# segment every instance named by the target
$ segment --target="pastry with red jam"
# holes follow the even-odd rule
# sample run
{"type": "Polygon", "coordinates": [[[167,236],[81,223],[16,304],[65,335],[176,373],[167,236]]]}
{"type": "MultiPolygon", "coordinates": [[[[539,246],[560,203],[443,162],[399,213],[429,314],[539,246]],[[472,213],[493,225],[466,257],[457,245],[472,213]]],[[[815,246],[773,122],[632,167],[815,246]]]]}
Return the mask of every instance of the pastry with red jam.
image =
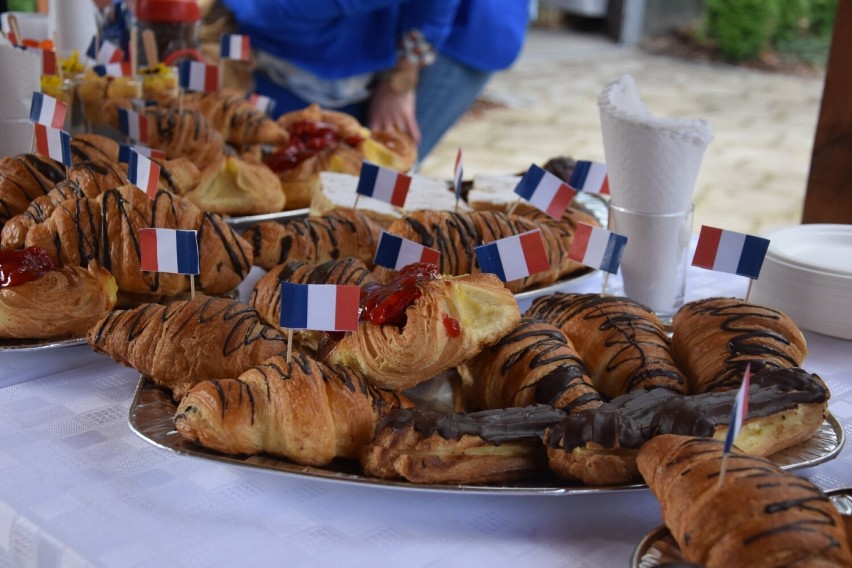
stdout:
{"type": "Polygon", "coordinates": [[[348,366],[363,372],[371,383],[379,387],[401,391],[412,387],[468,360],[512,330],[520,320],[520,311],[513,295],[494,274],[474,274],[455,277],[441,276],[435,264],[417,263],[403,268],[391,282],[366,288],[362,296],[359,330],[345,334],[336,342],[328,337],[320,348],[327,364],[348,366]]]}
{"type": "Polygon", "coordinates": [[[41,339],[75,337],[83,337],[92,325],[112,310],[116,302],[117,286],[112,275],[93,261],[85,268],[77,266],[58,266],[46,250],[35,247],[20,250],[0,250],[0,339],[41,339]]]}

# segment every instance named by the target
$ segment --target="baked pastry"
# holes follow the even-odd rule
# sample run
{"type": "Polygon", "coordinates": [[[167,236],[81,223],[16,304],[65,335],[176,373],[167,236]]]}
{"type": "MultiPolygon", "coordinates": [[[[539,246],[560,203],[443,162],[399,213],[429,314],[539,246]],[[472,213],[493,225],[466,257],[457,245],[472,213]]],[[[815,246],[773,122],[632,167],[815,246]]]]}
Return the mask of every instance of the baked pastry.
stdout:
{"type": "Polygon", "coordinates": [[[209,211],[222,215],[242,216],[278,212],[284,209],[286,198],[277,177],[268,167],[261,163],[251,163],[234,156],[222,157],[218,163],[208,168],[196,187],[184,195],[203,211],[209,211]]]}
{"type": "Polygon", "coordinates": [[[199,111],[207,117],[226,142],[236,146],[260,144],[275,145],[285,144],[289,138],[287,130],[264,112],[256,109],[252,103],[241,93],[234,89],[223,89],[213,92],[202,92],[184,93],[179,103],[173,102],[173,106],[179,104],[186,109],[193,109],[199,111]]]}
{"type": "Polygon", "coordinates": [[[180,435],[207,448],[230,454],[250,454],[265,453],[283,457],[301,464],[319,466],[327,464],[335,458],[357,458],[360,449],[371,440],[377,422],[387,411],[409,403],[401,395],[371,387],[360,373],[343,367],[329,367],[301,353],[294,353],[290,362],[282,355],[273,357],[241,374],[237,379],[204,381],[192,388],[179,404],[175,418],[175,426],[180,435]]]}
{"type": "Polygon", "coordinates": [[[86,162],[98,162],[117,163],[119,155],[119,144],[115,141],[108,137],[92,133],[82,133],[72,137],[70,142],[72,158],[72,164],[76,164],[86,162]]]}
{"type": "Polygon", "coordinates": [[[48,338],[81,337],[101,318],[115,306],[117,287],[111,274],[93,262],[86,268],[71,266],[58,267],[48,271],[36,278],[10,287],[4,282],[7,277],[6,260],[11,255],[26,255],[27,251],[0,251],[0,303],[0,338],[48,338]]]}
{"type": "Polygon", "coordinates": [[[475,246],[540,228],[550,269],[505,284],[511,291],[516,292],[535,286],[552,283],[559,278],[562,259],[566,258],[567,250],[564,244],[549,227],[524,218],[491,211],[477,211],[466,213],[457,213],[450,211],[421,210],[412,212],[389,226],[388,232],[437,250],[441,253],[439,270],[442,274],[459,275],[479,272],[474,250],[475,246]]]}
{"type": "Polygon", "coordinates": [[[276,330],[263,324],[255,310],[235,300],[198,295],[192,299],[171,302],[167,305],[148,303],[126,310],[115,310],[101,319],[90,330],[87,337],[90,347],[95,351],[109,356],[123,365],[135,368],[159,385],[171,389],[174,400],[180,400],[191,387],[202,380],[217,378],[226,379],[235,378],[252,366],[287,350],[287,339],[276,330]]]}
{"type": "Polygon", "coordinates": [[[163,191],[158,192],[153,201],[134,186],[127,185],[103,193],[95,199],[83,198],[74,199],[61,203],[45,221],[31,228],[26,235],[25,246],[41,246],[60,264],[86,266],[93,259],[114,274],[121,292],[140,295],[148,299],[179,294],[190,289],[189,277],[185,275],[159,272],[144,272],[140,270],[141,253],[138,238],[138,229],[150,227],[197,230],[200,265],[200,274],[195,277],[200,291],[212,295],[225,293],[237,287],[249,272],[252,261],[250,246],[215,214],[202,212],[186,199],[163,191]]]}
{"type": "MultiPolygon", "coordinates": [[[[724,440],[728,431],[731,409],[738,391],[733,390],[693,395],[680,395],[666,389],[637,390],[615,398],[594,411],[569,416],[547,433],[549,466],[564,478],[580,480],[589,485],[608,485],[626,483],[635,478],[637,473],[635,457],[642,444],[656,436],[666,434],[692,435],[724,440]]],[[[828,389],[819,377],[798,369],[764,369],[753,376],[748,395],[748,412],[736,441],[738,447],[747,454],[768,456],[801,443],[810,438],[823,423],[829,397],[828,389]]]]}
{"type": "Polygon", "coordinates": [[[650,309],[626,297],[603,296],[598,294],[573,294],[558,293],[535,298],[525,315],[540,318],[559,326],[568,338],[573,341],[594,381],[595,388],[608,399],[637,389],[662,387],[681,393],[686,393],[686,380],[672,358],[670,341],[660,320],[650,309]]]}
{"type": "Polygon", "coordinates": [[[672,325],[673,335],[672,342],[675,359],[689,379],[690,393],[739,388],[745,368],[750,364],[752,372],[765,368],[784,368],[800,366],[807,354],[806,341],[798,327],[786,314],[771,308],[748,303],[736,298],[709,298],[685,304],[675,316],[672,325]]]}
{"type": "Polygon", "coordinates": [[[496,341],[517,325],[520,319],[520,312],[514,297],[495,275],[479,274],[456,277],[441,277],[433,264],[416,263],[403,268],[394,280],[383,286],[372,288],[362,300],[362,320],[357,331],[347,333],[337,342],[327,335],[328,344],[321,348],[327,363],[348,366],[363,372],[371,383],[384,388],[405,390],[458,365],[479,353],[482,349],[496,341]]]}
{"type": "Polygon", "coordinates": [[[252,246],[255,264],[267,270],[271,269],[275,266],[296,260],[314,264],[336,259],[348,257],[356,258],[366,263],[372,263],[382,229],[359,211],[341,208],[330,212],[322,217],[311,217],[290,220],[286,223],[262,222],[245,230],[242,235],[252,246]]]}
{"type": "Polygon", "coordinates": [[[65,178],[65,166],[49,157],[33,154],[22,154],[17,156],[0,158],[0,228],[4,225],[10,218],[24,212],[32,200],[47,193],[58,183],[65,178]]]}
{"type": "Polygon", "coordinates": [[[477,408],[488,409],[528,406],[534,404],[547,404],[574,414],[599,407],[603,402],[572,343],[565,336],[559,328],[547,322],[524,316],[517,326],[494,344],[483,350],[476,356],[459,366],[459,371],[464,380],[468,395],[477,408]]]}
{"type": "Polygon", "coordinates": [[[467,413],[445,413],[420,409],[404,409],[393,411],[378,423],[374,440],[363,449],[360,460],[365,473],[370,476],[387,479],[402,478],[415,483],[434,484],[481,484],[512,481],[530,477],[546,469],[546,461],[541,437],[546,429],[565,417],[564,412],[546,405],[534,405],[529,407],[498,409],[467,413]]]}
{"type": "Polygon", "coordinates": [[[840,513],[822,491],[809,480],[781,470],[769,460],[734,452],[729,455],[724,481],[719,487],[719,474],[723,459],[723,444],[719,441],[686,436],[665,435],[657,437],[643,446],[638,457],[639,470],[661,505],[663,518],[686,560],[709,568],[739,566],[779,567],[784,566],[851,566],[852,558],[840,513]]]}

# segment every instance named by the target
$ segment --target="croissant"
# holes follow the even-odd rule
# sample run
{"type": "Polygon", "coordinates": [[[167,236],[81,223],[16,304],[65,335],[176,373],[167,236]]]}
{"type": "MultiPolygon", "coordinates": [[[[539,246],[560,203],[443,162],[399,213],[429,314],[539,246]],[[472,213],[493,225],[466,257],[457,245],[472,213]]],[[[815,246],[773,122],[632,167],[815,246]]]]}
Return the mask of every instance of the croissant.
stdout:
{"type": "Polygon", "coordinates": [[[480,409],[491,409],[528,406],[534,404],[547,404],[570,413],[577,413],[599,407],[603,402],[571,341],[567,339],[559,328],[549,323],[531,317],[522,317],[520,324],[494,344],[460,366],[459,370],[468,388],[471,399],[480,409]]]}
{"type": "Polygon", "coordinates": [[[321,217],[311,217],[291,220],[283,224],[272,222],[263,222],[244,230],[242,237],[252,245],[255,264],[267,270],[277,265],[297,260],[314,264],[345,257],[353,257],[368,263],[372,262],[381,232],[381,228],[366,216],[352,209],[341,208],[332,211],[321,217]]]}
{"type": "Polygon", "coordinates": [[[241,94],[233,90],[225,89],[214,92],[205,92],[185,93],[180,103],[185,108],[199,111],[210,120],[212,125],[221,135],[226,142],[235,145],[251,145],[258,144],[279,145],[287,142],[289,138],[288,131],[264,112],[259,110],[241,94]]]}
{"type": "Polygon", "coordinates": [[[173,296],[189,289],[189,278],[181,274],[140,271],[139,228],[153,227],[197,230],[201,273],[196,277],[201,291],[212,295],[224,293],[237,287],[250,270],[252,257],[249,245],[216,215],[201,212],[188,200],[166,192],[158,192],[153,201],[136,187],[128,185],[102,193],[97,199],[79,198],[61,203],[47,220],[31,228],[26,236],[26,246],[42,246],[58,263],[85,266],[92,260],[97,260],[114,275],[121,291],[144,296],[173,296]]]}
{"type": "Polygon", "coordinates": [[[118,161],[119,153],[119,144],[110,138],[101,135],[90,133],[82,133],[71,138],[70,146],[71,144],[72,163],[76,164],[84,162],[101,162],[114,163],[118,161]]]}
{"type": "Polygon", "coordinates": [[[198,295],[189,300],[175,301],[167,305],[149,303],[127,310],[115,310],[98,321],[88,332],[87,342],[94,351],[107,355],[123,365],[135,368],[158,384],[171,389],[175,400],[179,400],[195,383],[212,378],[235,378],[250,367],[287,350],[287,339],[274,329],[263,324],[255,310],[235,300],[198,295]]]}
{"type": "Polygon", "coordinates": [[[209,167],[196,187],[184,195],[203,210],[225,215],[252,215],[282,211],[287,200],[277,176],[263,163],[253,163],[231,156],[223,157],[213,166],[209,167]]]}
{"type": "Polygon", "coordinates": [[[733,452],[729,455],[724,481],[719,488],[719,475],[722,464],[723,442],[686,436],[667,435],[656,437],[641,448],[638,458],[639,470],[661,505],[663,518],[686,560],[709,568],[739,566],[779,567],[784,566],[851,566],[852,559],[841,515],[821,490],[807,479],[783,471],[766,459],[733,452]]]}
{"type": "Polygon", "coordinates": [[[82,337],[101,318],[115,306],[117,287],[111,274],[93,262],[88,267],[66,266],[47,272],[38,278],[15,286],[0,288],[0,338],[45,338],[82,337]]]}
{"type": "Polygon", "coordinates": [[[372,383],[383,388],[405,390],[458,365],[476,355],[516,326],[520,319],[520,312],[514,297],[498,278],[490,273],[442,278],[431,265],[416,263],[408,266],[399,272],[397,278],[386,285],[371,289],[363,301],[362,320],[357,331],[347,333],[335,343],[328,334],[324,338],[328,343],[320,347],[327,363],[349,366],[363,372],[372,383]]]}
{"type": "MultiPolygon", "coordinates": [[[[552,230],[562,242],[566,251],[570,250],[578,224],[582,223],[594,226],[600,226],[600,222],[592,215],[574,206],[568,207],[560,220],[553,219],[550,215],[530,205],[522,204],[515,209],[515,214],[529,219],[535,222],[546,226],[552,230]]],[[[560,277],[564,277],[575,272],[587,268],[582,264],[572,260],[565,254],[560,265],[560,277]]]]}
{"type": "Polygon", "coordinates": [[[567,337],[573,341],[594,381],[595,388],[608,399],[637,389],[664,387],[680,393],[686,393],[686,380],[675,364],[671,351],[671,344],[662,324],[653,311],[630,299],[596,294],[555,294],[535,298],[525,315],[546,320],[560,327],[567,337]]]}
{"type": "Polygon", "coordinates": [[[738,387],[747,366],[754,372],[762,368],[787,368],[800,366],[807,354],[806,341],[796,324],[785,314],[777,310],[749,303],[733,298],[709,298],[684,304],[673,320],[673,350],[676,361],[689,378],[690,392],[697,393],[738,387]]]}
{"type": "Polygon", "coordinates": [[[392,223],[388,228],[388,232],[437,250],[441,253],[439,269],[442,274],[460,275],[479,272],[475,259],[474,247],[506,237],[537,229],[541,231],[551,269],[506,284],[511,291],[517,292],[535,285],[552,283],[557,280],[561,272],[562,259],[567,257],[567,247],[549,227],[524,218],[491,211],[462,212],[422,210],[415,211],[392,223]]]}
{"type": "Polygon", "coordinates": [[[275,356],[241,374],[238,379],[204,381],[193,387],[179,405],[175,418],[175,426],[180,435],[207,448],[230,454],[254,454],[262,452],[284,457],[300,464],[319,466],[327,464],[335,458],[357,458],[360,449],[371,440],[377,421],[391,409],[409,405],[406,399],[398,394],[377,389],[367,384],[362,374],[344,367],[330,367],[299,353],[295,353],[289,363],[284,356],[275,356]]]}
{"type": "Polygon", "coordinates": [[[57,184],[65,178],[65,169],[64,165],[48,157],[34,154],[22,154],[14,157],[5,157],[0,160],[0,226],[4,225],[10,218],[24,212],[32,200],[45,194],[57,184]]]}

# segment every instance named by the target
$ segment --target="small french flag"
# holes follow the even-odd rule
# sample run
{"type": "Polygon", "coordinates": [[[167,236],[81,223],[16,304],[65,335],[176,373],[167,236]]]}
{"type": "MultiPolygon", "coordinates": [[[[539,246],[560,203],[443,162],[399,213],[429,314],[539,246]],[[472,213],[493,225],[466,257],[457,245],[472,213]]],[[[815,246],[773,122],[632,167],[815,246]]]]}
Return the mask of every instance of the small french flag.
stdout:
{"type": "Polygon", "coordinates": [[[257,111],[258,110],[268,113],[271,113],[274,106],[274,100],[270,97],[254,93],[248,96],[248,99],[257,111]]]}
{"type": "Polygon", "coordinates": [[[209,65],[202,62],[187,60],[180,61],[179,70],[179,86],[184,89],[194,91],[214,92],[218,90],[218,68],[213,65],[209,65]]]}
{"type": "Polygon", "coordinates": [[[33,92],[29,118],[32,123],[48,126],[55,129],[61,129],[65,122],[68,107],[66,103],[39,92],[33,92]]]}
{"type": "Polygon", "coordinates": [[[577,161],[568,183],[573,188],[578,191],[583,191],[590,193],[609,195],[609,190],[606,164],[590,161],[577,161]]]}
{"type": "Polygon", "coordinates": [[[135,151],[131,151],[129,156],[128,165],[128,180],[147,194],[152,199],[156,198],[161,167],[147,157],[135,151]]]}
{"type": "Polygon", "coordinates": [[[135,141],[146,143],[148,142],[148,121],[146,115],[130,109],[122,108],[118,108],[119,128],[122,134],[135,141]]]}
{"type": "Polygon", "coordinates": [[[462,192],[463,168],[462,149],[459,147],[454,168],[454,188],[455,196],[457,200],[461,198],[462,192]]]}
{"type": "Polygon", "coordinates": [[[223,59],[231,59],[243,61],[250,61],[250,41],[248,35],[232,34],[222,34],[220,42],[220,57],[223,59]]]}
{"type": "Polygon", "coordinates": [[[360,295],[361,291],[358,285],[299,284],[281,281],[281,303],[280,324],[283,329],[306,329],[328,331],[353,331],[358,329],[360,295]]]}
{"type": "Polygon", "coordinates": [[[95,65],[92,69],[98,75],[102,77],[104,76],[117,77],[130,77],[132,73],[132,69],[129,62],[118,62],[114,63],[111,63],[95,65]]]}
{"type": "Polygon", "coordinates": [[[527,172],[522,178],[514,190],[517,194],[553,218],[560,220],[577,192],[556,176],[533,163],[527,172]]]}
{"type": "Polygon", "coordinates": [[[750,381],[750,364],[748,364],[744,373],[742,383],[735,398],[730,419],[729,426],[724,445],[724,454],[729,453],[742,427],[748,412],[748,392],[750,381]]]}
{"type": "Polygon", "coordinates": [[[368,196],[390,203],[398,207],[403,207],[408,193],[412,178],[391,169],[378,166],[369,162],[363,161],[356,192],[358,194],[368,196]]]}
{"type": "Polygon", "coordinates": [[[474,249],[481,272],[496,274],[504,283],[551,269],[548,259],[540,229],[534,230],[508,237],[479,246],[474,249]]]}
{"type": "Polygon", "coordinates": [[[87,56],[99,64],[116,63],[125,60],[125,54],[123,50],[111,41],[104,39],[99,42],[97,36],[93,37],[86,52],[87,56]]]}
{"type": "Polygon", "coordinates": [[[733,273],[754,279],[758,278],[770,241],[764,238],[707,226],[702,226],[700,231],[692,265],[716,271],[733,273]]]}
{"type": "Polygon", "coordinates": [[[164,151],[146,146],[137,144],[136,145],[120,144],[119,147],[118,161],[124,163],[129,163],[130,159],[131,151],[135,152],[150,159],[154,159],[165,160],[166,156],[164,151]]]}
{"type": "Polygon", "coordinates": [[[167,229],[163,228],[140,228],[139,233],[141,255],[140,268],[144,271],[163,272],[185,274],[200,274],[199,253],[196,230],[167,229]]]}
{"type": "Polygon", "coordinates": [[[583,223],[578,223],[575,232],[571,246],[568,252],[568,258],[582,264],[615,274],[617,272],[628,238],[619,234],[583,223]]]}
{"type": "Polygon", "coordinates": [[[440,258],[440,252],[410,240],[382,231],[377,248],[374,260],[374,264],[395,270],[399,270],[408,265],[421,262],[438,265],[440,258]]]}
{"type": "Polygon", "coordinates": [[[34,126],[35,142],[37,153],[48,156],[53,159],[64,164],[67,168],[72,166],[70,136],[67,132],[62,130],[53,128],[45,125],[36,123],[34,126]]]}

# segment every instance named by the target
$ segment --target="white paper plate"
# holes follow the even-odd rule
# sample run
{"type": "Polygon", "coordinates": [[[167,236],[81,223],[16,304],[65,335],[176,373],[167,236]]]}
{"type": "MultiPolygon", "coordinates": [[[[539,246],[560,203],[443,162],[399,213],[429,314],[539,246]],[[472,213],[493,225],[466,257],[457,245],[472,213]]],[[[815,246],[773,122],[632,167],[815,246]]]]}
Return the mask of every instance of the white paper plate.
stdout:
{"type": "Polygon", "coordinates": [[[811,224],[796,226],[778,231],[769,236],[770,242],[767,256],[795,266],[826,274],[852,277],[852,225],[826,224],[811,224]]]}

